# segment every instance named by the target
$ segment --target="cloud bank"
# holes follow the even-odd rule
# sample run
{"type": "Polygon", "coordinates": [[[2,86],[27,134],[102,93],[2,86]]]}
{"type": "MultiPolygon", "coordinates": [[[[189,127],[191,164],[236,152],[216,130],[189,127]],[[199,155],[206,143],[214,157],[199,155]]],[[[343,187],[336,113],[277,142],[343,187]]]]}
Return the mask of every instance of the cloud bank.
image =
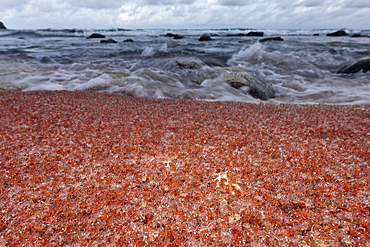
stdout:
{"type": "Polygon", "coordinates": [[[226,28],[239,27],[264,29],[313,28],[338,28],[369,29],[370,1],[366,0],[288,0],[284,1],[276,0],[152,0],[141,0],[137,1],[131,0],[41,0],[2,0],[2,7],[0,11],[0,18],[9,28],[16,29],[61,28],[112,28],[116,27],[131,28],[226,28]]]}

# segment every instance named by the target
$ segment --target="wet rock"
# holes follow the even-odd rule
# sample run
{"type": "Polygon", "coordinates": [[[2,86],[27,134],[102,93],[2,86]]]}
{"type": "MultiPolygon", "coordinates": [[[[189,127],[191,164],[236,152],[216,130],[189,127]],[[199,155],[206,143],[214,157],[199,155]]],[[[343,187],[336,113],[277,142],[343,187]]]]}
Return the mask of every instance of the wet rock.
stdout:
{"type": "Polygon", "coordinates": [[[179,67],[185,69],[198,69],[202,68],[205,64],[201,60],[197,59],[177,59],[176,62],[179,67]]]}
{"type": "Polygon", "coordinates": [[[225,77],[226,82],[227,82],[232,86],[238,89],[239,88],[244,86],[249,88],[248,93],[254,97],[257,98],[264,100],[268,100],[268,99],[273,97],[275,92],[271,84],[269,83],[264,81],[256,76],[254,76],[246,72],[238,72],[225,77]]]}
{"type": "Polygon", "coordinates": [[[135,41],[131,39],[128,39],[124,40],[124,42],[133,42],[135,41]]]}
{"type": "Polygon", "coordinates": [[[176,39],[183,39],[184,37],[176,34],[176,35],[173,36],[175,40],[176,39]]]}
{"type": "Polygon", "coordinates": [[[246,34],[246,36],[263,37],[264,36],[264,32],[258,32],[252,31],[246,34]]]}
{"type": "Polygon", "coordinates": [[[104,35],[96,33],[91,34],[88,38],[90,39],[93,38],[101,38],[99,39],[103,38],[106,38],[104,35]]]}
{"type": "Polygon", "coordinates": [[[42,63],[52,63],[52,60],[48,57],[44,56],[40,61],[42,63]]]}
{"type": "Polygon", "coordinates": [[[259,42],[264,43],[264,42],[273,41],[283,41],[285,40],[280,37],[270,37],[272,38],[268,38],[260,39],[259,42]]]}
{"type": "Polygon", "coordinates": [[[370,37],[366,35],[357,34],[353,34],[353,35],[350,36],[354,38],[361,37],[370,37]]]}
{"type": "Polygon", "coordinates": [[[0,22],[0,29],[7,29],[3,23],[4,22],[0,22]]]}
{"type": "Polygon", "coordinates": [[[112,39],[107,39],[109,40],[100,40],[100,43],[110,43],[111,44],[116,43],[118,42],[112,39]]]}
{"type": "Polygon", "coordinates": [[[208,41],[212,40],[210,35],[208,34],[204,34],[200,37],[199,41],[208,41]]]}
{"type": "Polygon", "coordinates": [[[332,33],[329,33],[325,36],[348,36],[348,35],[344,30],[340,30],[332,33]]]}
{"type": "Polygon", "coordinates": [[[241,37],[242,36],[249,36],[262,37],[264,36],[264,32],[258,32],[252,31],[246,34],[242,33],[236,34],[227,34],[228,37],[237,36],[241,37]]]}
{"type": "Polygon", "coordinates": [[[368,71],[370,71],[370,57],[366,57],[350,65],[342,67],[337,73],[344,73],[348,74],[357,73],[361,71],[365,73],[368,71]]]}
{"type": "Polygon", "coordinates": [[[313,36],[320,36],[320,34],[318,33],[314,33],[313,36]]]}
{"type": "Polygon", "coordinates": [[[174,37],[175,35],[176,34],[168,33],[164,36],[167,37],[174,37]]]}

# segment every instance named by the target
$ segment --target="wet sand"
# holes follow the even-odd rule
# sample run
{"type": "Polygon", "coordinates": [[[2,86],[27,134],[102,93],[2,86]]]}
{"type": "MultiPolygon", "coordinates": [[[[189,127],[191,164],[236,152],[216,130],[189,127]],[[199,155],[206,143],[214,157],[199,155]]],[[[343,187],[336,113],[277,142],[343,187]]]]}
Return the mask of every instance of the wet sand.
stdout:
{"type": "Polygon", "coordinates": [[[50,245],[89,246],[109,245],[134,246],[283,246],[369,246],[370,240],[370,107],[361,105],[353,106],[252,104],[229,102],[210,102],[186,100],[148,100],[113,94],[92,92],[41,92],[0,92],[0,246],[50,245]]]}

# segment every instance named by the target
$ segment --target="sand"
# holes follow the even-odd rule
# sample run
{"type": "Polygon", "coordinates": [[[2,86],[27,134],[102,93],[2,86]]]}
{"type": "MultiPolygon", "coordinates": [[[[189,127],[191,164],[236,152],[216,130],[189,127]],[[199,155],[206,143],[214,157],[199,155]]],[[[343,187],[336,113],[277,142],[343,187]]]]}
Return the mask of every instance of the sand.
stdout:
{"type": "Polygon", "coordinates": [[[95,92],[0,92],[0,246],[43,246],[116,246],[284,246],[370,246],[370,107],[362,105],[353,106],[253,104],[229,102],[210,102],[186,100],[154,100],[133,98],[121,95],[95,92]]]}

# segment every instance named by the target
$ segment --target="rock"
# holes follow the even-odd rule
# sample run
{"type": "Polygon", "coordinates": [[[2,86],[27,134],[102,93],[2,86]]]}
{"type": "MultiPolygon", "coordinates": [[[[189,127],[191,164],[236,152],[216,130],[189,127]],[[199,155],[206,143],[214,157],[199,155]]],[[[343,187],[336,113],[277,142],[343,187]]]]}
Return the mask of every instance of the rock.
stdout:
{"type": "Polygon", "coordinates": [[[200,37],[199,41],[208,41],[212,40],[209,34],[204,34],[200,37]]]}
{"type": "Polygon", "coordinates": [[[358,34],[354,34],[350,36],[354,38],[361,37],[370,37],[370,36],[358,34]]]}
{"type": "Polygon", "coordinates": [[[164,36],[167,37],[174,37],[175,35],[176,34],[168,33],[164,36]]]}
{"type": "Polygon", "coordinates": [[[202,68],[205,64],[201,60],[197,59],[177,59],[176,62],[179,67],[185,69],[198,69],[202,68]]]}
{"type": "Polygon", "coordinates": [[[325,36],[348,36],[348,35],[344,30],[340,30],[332,33],[329,33],[325,36]]]}
{"type": "Polygon", "coordinates": [[[112,39],[107,39],[109,40],[100,40],[100,43],[112,43],[110,44],[115,43],[116,43],[118,42],[112,39]]]}
{"type": "Polygon", "coordinates": [[[320,36],[319,33],[314,33],[313,36],[320,36]]]}
{"type": "Polygon", "coordinates": [[[52,63],[52,60],[48,57],[44,56],[40,61],[42,63],[52,63]]]}
{"type": "Polygon", "coordinates": [[[245,35],[247,36],[262,37],[264,36],[264,32],[258,32],[252,31],[247,34],[245,35]]]}
{"type": "Polygon", "coordinates": [[[124,42],[133,42],[135,41],[131,39],[128,39],[124,40],[124,42]]]}
{"type": "Polygon", "coordinates": [[[176,35],[173,36],[175,40],[176,39],[183,39],[184,37],[176,34],[176,35]]]}
{"type": "Polygon", "coordinates": [[[252,31],[246,34],[242,33],[236,34],[227,34],[228,37],[239,36],[239,37],[246,36],[250,36],[263,37],[264,33],[265,32],[258,32],[252,31]]]}
{"type": "Polygon", "coordinates": [[[280,37],[270,37],[272,38],[268,38],[260,39],[259,42],[263,43],[269,41],[283,41],[285,40],[280,37]]]}
{"type": "Polygon", "coordinates": [[[4,22],[0,22],[0,29],[7,29],[3,23],[4,22]]]}
{"type": "Polygon", "coordinates": [[[97,33],[94,33],[92,34],[88,37],[89,39],[94,38],[101,38],[99,39],[103,38],[107,38],[105,36],[97,33]]]}
{"type": "Polygon", "coordinates": [[[366,57],[350,65],[342,67],[337,73],[344,73],[348,74],[357,73],[361,71],[362,71],[365,73],[368,71],[370,71],[370,57],[366,57]]]}
{"type": "Polygon", "coordinates": [[[263,100],[268,100],[268,99],[273,97],[275,92],[271,84],[266,82],[261,79],[246,72],[238,72],[225,77],[226,82],[227,82],[232,86],[236,88],[239,88],[245,86],[249,88],[249,89],[248,93],[254,97],[259,98],[263,100]]]}

